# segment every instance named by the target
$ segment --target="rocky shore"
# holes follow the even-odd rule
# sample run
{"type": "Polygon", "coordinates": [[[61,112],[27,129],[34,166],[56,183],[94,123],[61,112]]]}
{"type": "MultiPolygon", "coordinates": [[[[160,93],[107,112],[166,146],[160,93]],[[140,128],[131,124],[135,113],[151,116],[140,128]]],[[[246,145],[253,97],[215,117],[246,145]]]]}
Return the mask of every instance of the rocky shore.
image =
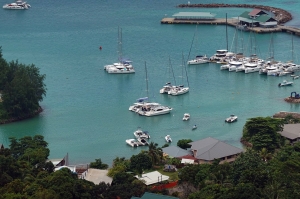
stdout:
{"type": "Polygon", "coordinates": [[[193,8],[193,7],[212,8],[230,7],[247,8],[252,8],[259,9],[270,12],[274,13],[275,17],[275,18],[278,22],[278,24],[282,24],[292,20],[292,15],[287,11],[280,8],[271,7],[271,6],[258,5],[240,4],[227,4],[219,3],[215,3],[213,4],[181,4],[176,7],[178,7],[182,8],[185,7],[189,7],[193,8]]]}
{"type": "Polygon", "coordinates": [[[37,109],[34,113],[26,115],[26,116],[14,118],[0,120],[0,124],[5,124],[14,122],[23,120],[31,118],[41,113],[43,110],[40,106],[38,109],[38,111],[37,109]]]}
{"type": "Polygon", "coordinates": [[[284,99],[286,102],[293,103],[300,103],[300,99],[298,98],[292,97],[288,97],[284,99]]]}
{"type": "Polygon", "coordinates": [[[279,112],[274,114],[273,117],[274,118],[284,118],[288,116],[289,115],[293,116],[292,117],[300,119],[300,113],[295,112],[291,112],[281,111],[279,112]]]}

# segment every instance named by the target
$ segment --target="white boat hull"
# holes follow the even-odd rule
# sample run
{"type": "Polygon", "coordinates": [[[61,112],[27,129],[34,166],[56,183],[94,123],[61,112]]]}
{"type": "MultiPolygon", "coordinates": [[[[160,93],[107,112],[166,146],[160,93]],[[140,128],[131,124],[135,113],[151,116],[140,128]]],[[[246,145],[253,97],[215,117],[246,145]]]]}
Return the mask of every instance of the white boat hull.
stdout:
{"type": "Polygon", "coordinates": [[[168,92],[169,95],[171,95],[175,96],[184,94],[188,92],[189,92],[189,88],[187,86],[186,88],[182,88],[178,90],[174,89],[168,92]]]}
{"type": "Polygon", "coordinates": [[[172,108],[165,108],[165,109],[158,111],[153,110],[147,111],[145,111],[141,114],[148,117],[162,115],[170,113],[172,110],[172,108]]]}

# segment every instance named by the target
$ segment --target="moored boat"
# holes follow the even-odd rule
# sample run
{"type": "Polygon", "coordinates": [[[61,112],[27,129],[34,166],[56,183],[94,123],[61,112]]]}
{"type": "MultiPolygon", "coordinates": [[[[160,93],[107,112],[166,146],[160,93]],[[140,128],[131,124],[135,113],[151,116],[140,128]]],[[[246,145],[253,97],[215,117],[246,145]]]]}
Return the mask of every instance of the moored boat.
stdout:
{"type": "Polygon", "coordinates": [[[171,135],[166,135],[165,138],[166,142],[171,143],[172,141],[171,137],[169,136],[171,135]]]}
{"type": "Polygon", "coordinates": [[[279,87],[285,86],[289,86],[293,84],[293,82],[289,82],[286,80],[282,81],[284,82],[278,84],[279,87]]]}
{"type": "Polygon", "coordinates": [[[150,135],[149,135],[148,131],[143,131],[139,126],[138,129],[133,133],[136,138],[143,138],[150,139],[150,135]]]}
{"type": "Polygon", "coordinates": [[[22,1],[22,0],[18,0],[14,3],[12,3],[3,5],[3,9],[9,9],[20,10],[24,10],[30,8],[31,6],[25,2],[22,1]]]}
{"type": "Polygon", "coordinates": [[[138,147],[139,146],[139,142],[134,139],[127,139],[126,142],[127,144],[133,147],[138,147]]]}
{"type": "Polygon", "coordinates": [[[185,113],[182,120],[185,121],[189,120],[190,118],[190,114],[189,113],[185,113]]]}
{"type": "Polygon", "coordinates": [[[231,116],[227,118],[226,117],[225,122],[230,123],[237,121],[238,117],[237,116],[232,114],[233,115],[229,115],[231,116]]]}

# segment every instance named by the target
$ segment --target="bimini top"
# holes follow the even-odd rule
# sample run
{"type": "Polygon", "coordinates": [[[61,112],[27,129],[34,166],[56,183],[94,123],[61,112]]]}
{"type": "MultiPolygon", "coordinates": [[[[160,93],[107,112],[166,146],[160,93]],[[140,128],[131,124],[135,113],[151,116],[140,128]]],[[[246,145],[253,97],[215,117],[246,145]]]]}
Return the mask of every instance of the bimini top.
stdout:
{"type": "Polygon", "coordinates": [[[215,14],[208,12],[178,12],[180,13],[175,13],[177,14],[171,15],[176,19],[215,19],[216,14],[215,14]]]}

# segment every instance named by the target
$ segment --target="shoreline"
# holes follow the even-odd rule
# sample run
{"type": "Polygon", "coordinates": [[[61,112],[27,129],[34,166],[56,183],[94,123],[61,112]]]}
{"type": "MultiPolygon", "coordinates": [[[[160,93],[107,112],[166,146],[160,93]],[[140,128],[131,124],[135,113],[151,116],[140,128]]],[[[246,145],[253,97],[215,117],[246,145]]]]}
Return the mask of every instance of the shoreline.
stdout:
{"type": "Polygon", "coordinates": [[[21,121],[28,119],[30,119],[38,115],[43,111],[42,107],[39,106],[39,107],[35,112],[22,117],[14,118],[12,118],[0,120],[0,125],[11,123],[21,121]]]}
{"type": "Polygon", "coordinates": [[[217,8],[228,7],[247,8],[254,8],[264,10],[270,12],[271,12],[275,15],[275,19],[279,22],[277,23],[280,24],[285,23],[293,19],[292,14],[287,11],[283,9],[269,6],[259,5],[241,4],[231,4],[217,3],[214,3],[210,4],[180,4],[176,7],[183,8],[189,7],[192,8],[198,7],[205,8],[217,8]]]}

